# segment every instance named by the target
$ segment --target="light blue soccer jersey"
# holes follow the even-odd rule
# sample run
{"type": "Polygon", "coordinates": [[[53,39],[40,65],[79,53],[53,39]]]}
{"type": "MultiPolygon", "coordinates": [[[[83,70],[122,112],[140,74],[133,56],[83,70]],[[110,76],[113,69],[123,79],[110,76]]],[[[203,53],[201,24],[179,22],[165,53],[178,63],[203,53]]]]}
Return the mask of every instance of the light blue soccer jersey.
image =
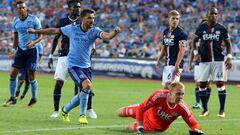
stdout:
{"type": "MultiPolygon", "coordinates": [[[[29,41],[32,41],[36,39],[37,38],[37,34],[29,34],[27,31],[28,28],[39,29],[41,29],[41,24],[39,19],[35,16],[28,14],[28,17],[23,21],[18,18],[20,17],[15,17],[12,24],[13,32],[17,32],[18,34],[18,39],[19,43],[18,46],[23,50],[27,50],[26,45],[29,41]]],[[[37,45],[36,43],[36,45],[31,48],[35,48],[37,45]]]]}
{"type": "Polygon", "coordinates": [[[91,62],[90,57],[92,48],[94,43],[97,38],[100,38],[100,34],[102,31],[100,28],[96,27],[94,27],[90,29],[89,28],[87,32],[83,32],[81,27],[79,26],[81,25],[71,24],[64,27],[61,27],[60,29],[63,34],[69,37],[70,42],[70,46],[68,56],[68,68],[70,68],[76,66],[82,68],[87,68],[91,66],[91,62]]]}

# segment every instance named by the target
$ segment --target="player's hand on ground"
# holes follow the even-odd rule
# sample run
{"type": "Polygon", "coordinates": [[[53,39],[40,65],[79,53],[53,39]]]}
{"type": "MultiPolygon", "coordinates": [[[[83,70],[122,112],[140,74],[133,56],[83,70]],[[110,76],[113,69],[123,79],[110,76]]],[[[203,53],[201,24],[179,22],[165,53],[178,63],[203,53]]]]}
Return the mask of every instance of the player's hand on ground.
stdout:
{"type": "Polygon", "coordinates": [[[48,63],[48,67],[50,70],[53,66],[53,59],[51,58],[49,58],[48,63]]]}
{"type": "Polygon", "coordinates": [[[35,33],[35,29],[29,28],[27,30],[28,33],[35,33]]]}
{"type": "Polygon", "coordinates": [[[194,57],[197,62],[201,62],[201,58],[200,54],[195,55],[194,57]]]}
{"type": "Polygon", "coordinates": [[[141,127],[137,129],[137,134],[144,134],[144,132],[145,132],[143,127],[141,127]]]}
{"type": "Polygon", "coordinates": [[[121,28],[117,26],[114,28],[114,30],[115,32],[120,33],[121,32],[121,28]]]}
{"type": "Polygon", "coordinates": [[[192,135],[203,135],[204,134],[203,131],[202,131],[199,129],[195,129],[193,130],[189,130],[189,134],[192,135]]]}
{"type": "Polygon", "coordinates": [[[232,65],[232,60],[229,58],[228,57],[225,61],[225,65],[227,70],[231,69],[232,65]]]}
{"type": "Polygon", "coordinates": [[[32,41],[29,41],[26,46],[28,49],[34,46],[36,44],[32,41]]]}

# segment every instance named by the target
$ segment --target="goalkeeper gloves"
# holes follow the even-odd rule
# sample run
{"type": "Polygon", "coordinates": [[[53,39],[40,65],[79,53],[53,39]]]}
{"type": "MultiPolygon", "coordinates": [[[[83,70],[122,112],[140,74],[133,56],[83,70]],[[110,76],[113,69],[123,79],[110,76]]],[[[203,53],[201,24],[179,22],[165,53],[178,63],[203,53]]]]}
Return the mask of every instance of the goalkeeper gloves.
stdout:
{"type": "Polygon", "coordinates": [[[202,131],[198,129],[193,129],[195,130],[189,130],[189,134],[192,135],[203,135],[204,134],[203,131],[202,131]]]}

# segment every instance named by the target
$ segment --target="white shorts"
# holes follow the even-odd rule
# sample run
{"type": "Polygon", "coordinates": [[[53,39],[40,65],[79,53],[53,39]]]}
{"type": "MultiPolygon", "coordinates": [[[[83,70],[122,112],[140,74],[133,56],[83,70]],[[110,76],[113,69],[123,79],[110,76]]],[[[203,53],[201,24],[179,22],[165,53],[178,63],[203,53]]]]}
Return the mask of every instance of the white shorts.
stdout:
{"type": "Polygon", "coordinates": [[[66,81],[69,75],[67,67],[67,56],[62,56],[64,57],[59,57],[57,62],[56,71],[55,69],[54,79],[57,80],[66,81]]]}
{"type": "Polygon", "coordinates": [[[213,81],[227,81],[227,74],[224,63],[223,61],[217,61],[213,62],[201,62],[199,65],[199,80],[197,80],[201,82],[208,81],[209,81],[210,77],[213,81]]]}
{"type": "MultiPolygon", "coordinates": [[[[180,76],[173,76],[173,72],[175,68],[175,66],[165,66],[163,70],[162,79],[162,85],[166,85],[164,84],[174,82],[179,82],[180,80],[180,76]]],[[[182,73],[182,69],[178,69],[180,70],[180,75],[182,73]]]]}
{"type": "Polygon", "coordinates": [[[194,68],[194,79],[196,82],[199,78],[199,73],[200,75],[199,69],[199,65],[195,65],[194,68]]]}

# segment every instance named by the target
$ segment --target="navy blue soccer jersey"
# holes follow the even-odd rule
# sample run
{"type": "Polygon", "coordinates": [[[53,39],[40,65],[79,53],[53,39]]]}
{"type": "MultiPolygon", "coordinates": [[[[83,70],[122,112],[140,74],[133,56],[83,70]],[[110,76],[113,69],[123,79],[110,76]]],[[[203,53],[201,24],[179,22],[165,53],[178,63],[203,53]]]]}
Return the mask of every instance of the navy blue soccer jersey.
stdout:
{"type": "MultiPolygon", "coordinates": [[[[165,50],[165,66],[170,65],[176,66],[175,65],[178,55],[179,51],[179,42],[184,40],[186,41],[188,37],[186,33],[182,28],[178,27],[176,29],[171,32],[169,28],[165,29],[163,33],[163,45],[166,46],[164,52],[165,50]]],[[[179,66],[181,69],[183,66],[183,60],[182,60],[180,65],[179,66]]]]}
{"type": "MultiPolygon", "coordinates": [[[[65,35],[62,34],[61,47],[61,49],[59,51],[59,56],[67,56],[69,51],[69,38],[65,35]]],[[[70,24],[74,23],[78,23],[78,25],[80,21],[79,20],[73,21],[68,18],[70,17],[66,17],[66,18],[59,19],[61,20],[57,23],[56,27],[58,28],[63,27],[70,24]]]]}
{"type": "Polygon", "coordinates": [[[224,40],[229,39],[229,37],[227,29],[222,25],[218,23],[215,24],[214,27],[209,27],[207,24],[207,22],[203,22],[205,23],[200,24],[195,33],[199,40],[199,53],[201,56],[201,61],[203,62],[220,61],[224,61],[224,40]]]}

